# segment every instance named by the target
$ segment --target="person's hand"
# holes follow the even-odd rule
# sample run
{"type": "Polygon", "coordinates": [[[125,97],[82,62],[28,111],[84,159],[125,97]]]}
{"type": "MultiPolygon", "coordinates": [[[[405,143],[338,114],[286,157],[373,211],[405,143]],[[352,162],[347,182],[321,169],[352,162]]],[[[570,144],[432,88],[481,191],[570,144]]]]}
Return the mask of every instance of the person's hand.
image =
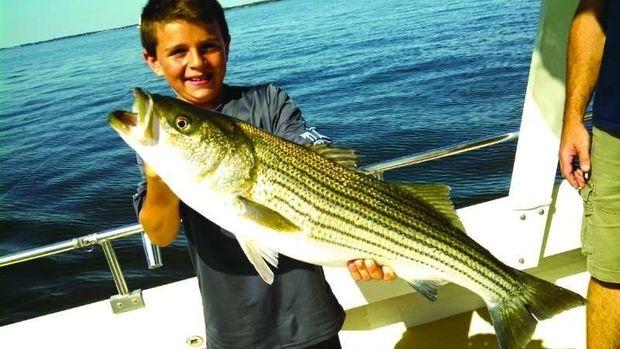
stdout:
{"type": "Polygon", "coordinates": [[[567,179],[572,186],[577,189],[584,187],[587,181],[587,174],[590,170],[590,135],[582,122],[576,123],[568,123],[563,126],[561,140],[559,155],[559,160],[562,176],[567,179]],[[573,166],[578,162],[578,166],[573,166]]]}
{"type": "Polygon", "coordinates": [[[357,281],[364,280],[378,280],[393,281],[396,277],[393,270],[388,266],[380,266],[372,259],[359,259],[348,262],[347,266],[353,279],[357,281]]]}

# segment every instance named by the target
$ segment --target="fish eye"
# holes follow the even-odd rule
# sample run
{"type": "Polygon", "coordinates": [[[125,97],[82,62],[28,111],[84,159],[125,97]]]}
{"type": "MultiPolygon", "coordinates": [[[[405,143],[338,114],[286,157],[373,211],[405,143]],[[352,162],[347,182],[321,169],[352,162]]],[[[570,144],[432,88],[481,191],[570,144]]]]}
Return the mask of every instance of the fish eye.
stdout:
{"type": "Polygon", "coordinates": [[[176,126],[181,130],[187,130],[190,126],[190,121],[186,116],[180,115],[176,117],[175,122],[176,126]]]}

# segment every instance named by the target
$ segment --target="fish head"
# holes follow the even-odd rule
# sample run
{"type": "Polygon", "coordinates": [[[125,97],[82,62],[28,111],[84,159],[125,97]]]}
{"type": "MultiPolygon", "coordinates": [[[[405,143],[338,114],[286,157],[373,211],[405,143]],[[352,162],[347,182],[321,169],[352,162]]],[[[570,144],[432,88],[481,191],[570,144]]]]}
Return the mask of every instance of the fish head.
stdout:
{"type": "Polygon", "coordinates": [[[155,172],[167,182],[174,180],[194,181],[209,174],[222,163],[222,159],[239,148],[239,131],[230,118],[213,111],[201,108],[173,97],[151,94],[137,88],[134,91],[135,98],[132,111],[113,111],[108,118],[110,126],[117,131],[123,140],[136,151],[155,172]],[[178,173],[185,173],[185,179],[178,178],[178,173]]]}
{"type": "Polygon", "coordinates": [[[134,88],[134,94],[135,98],[131,112],[117,110],[111,113],[108,119],[110,126],[116,130],[124,140],[144,146],[155,146],[159,144],[169,142],[171,138],[196,138],[201,136],[201,131],[205,131],[204,124],[208,124],[208,115],[211,111],[197,107],[172,97],[147,93],[139,88],[134,88]]]}

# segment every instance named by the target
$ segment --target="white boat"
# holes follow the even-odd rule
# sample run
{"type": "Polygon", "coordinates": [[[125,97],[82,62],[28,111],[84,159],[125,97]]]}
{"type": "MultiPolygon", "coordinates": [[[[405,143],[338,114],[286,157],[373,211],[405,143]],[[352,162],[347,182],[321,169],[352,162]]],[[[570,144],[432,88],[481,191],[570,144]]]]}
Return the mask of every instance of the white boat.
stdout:
{"type": "MultiPolygon", "coordinates": [[[[562,0],[544,0],[542,4],[519,132],[393,160],[363,168],[379,176],[386,170],[455,154],[519,137],[509,194],[505,197],[459,209],[458,213],[469,235],[507,264],[534,274],[585,296],[589,277],[585,270],[585,261],[580,252],[580,234],[582,202],[576,191],[565,182],[556,183],[557,157],[564,99],[564,72],[568,27],[577,2],[562,0]]],[[[87,246],[101,245],[106,253],[119,293],[107,301],[102,301],[0,327],[0,348],[205,348],[204,322],[197,280],[193,278],[149,289],[129,292],[111,245],[112,240],[141,232],[140,225],[134,225],[87,236],[60,243],[1,257],[0,267],[87,246]]],[[[440,288],[438,302],[430,302],[417,294],[404,281],[386,282],[354,282],[345,268],[326,268],[326,276],[336,296],[348,313],[340,336],[343,348],[492,348],[498,345],[482,300],[473,293],[451,283],[440,288]]],[[[532,339],[531,347],[560,348],[585,348],[585,308],[579,307],[540,322],[532,339]]],[[[145,245],[153,266],[158,263],[157,252],[146,240],[145,245]]]]}

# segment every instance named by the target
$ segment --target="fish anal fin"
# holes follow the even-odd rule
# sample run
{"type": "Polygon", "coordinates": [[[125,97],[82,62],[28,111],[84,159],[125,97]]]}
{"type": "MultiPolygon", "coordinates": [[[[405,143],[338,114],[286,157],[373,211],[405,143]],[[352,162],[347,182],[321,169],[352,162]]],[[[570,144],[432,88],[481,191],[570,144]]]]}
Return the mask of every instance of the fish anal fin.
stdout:
{"type": "Polygon", "coordinates": [[[243,215],[256,223],[263,226],[282,233],[291,233],[300,231],[299,227],[279,213],[263,205],[241,196],[238,196],[239,201],[243,206],[243,215]]]}
{"type": "Polygon", "coordinates": [[[431,301],[437,301],[438,287],[447,284],[447,281],[442,278],[435,271],[424,266],[407,264],[397,261],[390,265],[398,277],[404,280],[416,291],[431,301]]]}
{"type": "Polygon", "coordinates": [[[441,282],[434,280],[413,280],[415,281],[408,282],[413,289],[431,301],[437,301],[438,290],[437,289],[441,282]]]}
{"type": "Polygon", "coordinates": [[[422,183],[409,183],[400,182],[396,183],[390,183],[407,192],[424,200],[430,204],[443,214],[452,224],[454,227],[463,232],[465,231],[464,227],[457,214],[453,204],[449,196],[450,192],[450,187],[444,184],[422,183]]]}
{"type": "Polygon", "coordinates": [[[274,280],[274,273],[268,265],[267,262],[275,267],[278,265],[278,253],[262,245],[251,239],[246,239],[237,237],[239,243],[246,256],[261,277],[266,283],[271,285],[274,280]]]}

